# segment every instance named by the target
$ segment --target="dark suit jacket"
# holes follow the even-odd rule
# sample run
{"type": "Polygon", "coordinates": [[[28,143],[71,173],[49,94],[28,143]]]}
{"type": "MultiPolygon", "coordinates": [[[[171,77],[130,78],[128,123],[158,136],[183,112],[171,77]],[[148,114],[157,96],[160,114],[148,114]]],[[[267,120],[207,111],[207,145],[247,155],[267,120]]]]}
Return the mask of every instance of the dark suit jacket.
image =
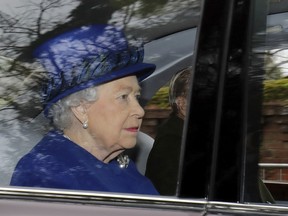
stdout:
{"type": "Polygon", "coordinates": [[[145,175],[151,180],[158,191],[162,195],[175,195],[176,191],[177,181],[177,176],[179,168],[180,153],[182,136],[183,127],[184,121],[172,113],[170,116],[158,129],[154,144],[148,158],[145,175]]]}

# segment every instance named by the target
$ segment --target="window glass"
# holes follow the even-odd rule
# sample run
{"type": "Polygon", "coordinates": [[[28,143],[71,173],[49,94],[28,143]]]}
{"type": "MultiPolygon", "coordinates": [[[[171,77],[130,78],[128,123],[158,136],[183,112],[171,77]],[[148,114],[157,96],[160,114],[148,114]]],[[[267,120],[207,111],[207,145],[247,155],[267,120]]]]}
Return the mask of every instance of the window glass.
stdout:
{"type": "Polygon", "coordinates": [[[287,40],[288,26],[288,12],[287,14],[288,5],[288,1],[270,1],[270,13],[267,18],[267,35],[265,55],[265,75],[263,85],[262,122],[263,137],[260,148],[259,174],[277,204],[283,201],[288,202],[287,188],[288,178],[287,136],[287,101],[288,97],[287,90],[288,78],[287,80],[288,64],[288,44],[287,40]]]}
{"type": "MultiPolygon", "coordinates": [[[[285,15],[287,11],[287,1],[271,1],[269,5],[267,1],[228,1],[223,5],[208,1],[205,5],[199,34],[200,38],[196,55],[195,74],[193,82],[189,118],[188,124],[186,128],[187,132],[180,189],[180,195],[187,197],[200,197],[207,196],[208,200],[215,201],[244,202],[275,202],[266,187],[269,183],[258,176],[258,158],[259,146],[261,142],[260,166],[262,166],[264,155],[271,155],[274,150],[268,154],[265,146],[271,137],[272,128],[266,129],[261,127],[268,124],[270,119],[261,115],[266,105],[270,103],[272,90],[270,82],[285,78],[285,65],[287,58],[284,53],[284,58],[280,59],[279,53],[286,51],[287,25],[287,19],[285,15]]],[[[282,96],[285,102],[286,95],[282,88],[273,95],[282,96]]],[[[282,120],[276,121],[283,123],[283,111],[276,116],[282,120]]]]}
{"type": "MultiPolygon", "coordinates": [[[[63,0],[59,1],[41,0],[30,1],[12,0],[0,2],[0,47],[1,51],[0,62],[0,150],[1,166],[0,186],[8,186],[15,167],[20,158],[31,150],[48,131],[52,129],[51,123],[43,115],[42,97],[43,85],[47,77],[46,71],[32,57],[32,53],[39,44],[52,38],[56,35],[80,26],[85,26],[93,24],[109,24],[123,30],[129,43],[137,42],[144,43],[144,62],[156,64],[156,72],[141,83],[142,91],[140,101],[142,106],[146,107],[146,113],[141,130],[145,141],[152,143],[156,135],[157,126],[167,117],[170,109],[166,104],[164,107],[156,103],[157,111],[151,108],[151,99],[159,89],[167,87],[167,83],[177,71],[191,65],[195,39],[200,13],[200,1],[195,0],[173,1],[168,0],[151,2],[146,0],[130,1],[108,1],[63,0]]],[[[141,173],[145,175],[146,159],[150,150],[139,144],[136,148],[137,154],[132,151],[131,158],[135,160],[136,165],[141,173]],[[134,155],[142,155],[142,159],[138,157],[134,155]]]]}

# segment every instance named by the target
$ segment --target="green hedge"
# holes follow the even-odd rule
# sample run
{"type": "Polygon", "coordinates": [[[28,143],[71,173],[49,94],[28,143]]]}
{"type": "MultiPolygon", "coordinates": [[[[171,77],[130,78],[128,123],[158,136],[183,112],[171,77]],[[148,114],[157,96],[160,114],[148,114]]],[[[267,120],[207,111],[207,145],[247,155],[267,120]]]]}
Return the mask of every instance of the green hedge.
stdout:
{"type": "Polygon", "coordinates": [[[151,105],[157,106],[159,108],[164,108],[162,109],[170,108],[168,96],[169,88],[168,86],[163,86],[165,87],[160,88],[152,98],[149,103],[148,106],[151,105]]]}
{"type": "Polygon", "coordinates": [[[286,78],[282,79],[274,80],[268,80],[264,82],[264,101],[268,102],[269,101],[275,100],[282,101],[286,101],[288,98],[288,79],[286,78]]]}
{"type": "MultiPolygon", "coordinates": [[[[264,98],[263,98],[265,102],[274,101],[288,101],[288,78],[283,78],[285,79],[271,80],[266,80],[264,83],[264,87],[263,91],[264,95],[264,98]]],[[[160,108],[169,108],[168,94],[169,88],[168,86],[164,86],[157,92],[151,100],[148,105],[152,105],[156,106],[160,108]]]]}

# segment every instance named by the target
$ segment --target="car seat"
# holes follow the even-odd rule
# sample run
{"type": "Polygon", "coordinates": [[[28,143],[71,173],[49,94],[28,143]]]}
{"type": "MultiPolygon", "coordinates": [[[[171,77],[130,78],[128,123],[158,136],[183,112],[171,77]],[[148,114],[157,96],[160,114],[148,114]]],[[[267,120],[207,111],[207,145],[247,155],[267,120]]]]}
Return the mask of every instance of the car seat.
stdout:
{"type": "Polygon", "coordinates": [[[139,172],[144,175],[146,170],[146,164],[148,157],[153,145],[154,141],[154,139],[150,136],[145,133],[140,131],[137,136],[137,143],[135,147],[126,151],[127,155],[134,161],[139,172]]]}

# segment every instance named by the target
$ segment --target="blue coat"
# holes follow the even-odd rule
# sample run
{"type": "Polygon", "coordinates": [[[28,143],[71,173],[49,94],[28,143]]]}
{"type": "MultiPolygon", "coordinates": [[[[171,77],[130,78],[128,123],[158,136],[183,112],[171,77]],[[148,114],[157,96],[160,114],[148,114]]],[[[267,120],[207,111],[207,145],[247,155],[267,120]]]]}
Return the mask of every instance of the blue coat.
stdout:
{"type": "Polygon", "coordinates": [[[39,187],[65,189],[99,191],[143,194],[158,194],[158,193],[150,181],[138,172],[135,165],[131,159],[127,168],[120,168],[118,162],[114,160],[107,164],[100,161],[80,146],[69,140],[64,137],[58,132],[52,131],[45,136],[33,149],[18,162],[13,174],[10,185],[17,186],[39,187]]]}

